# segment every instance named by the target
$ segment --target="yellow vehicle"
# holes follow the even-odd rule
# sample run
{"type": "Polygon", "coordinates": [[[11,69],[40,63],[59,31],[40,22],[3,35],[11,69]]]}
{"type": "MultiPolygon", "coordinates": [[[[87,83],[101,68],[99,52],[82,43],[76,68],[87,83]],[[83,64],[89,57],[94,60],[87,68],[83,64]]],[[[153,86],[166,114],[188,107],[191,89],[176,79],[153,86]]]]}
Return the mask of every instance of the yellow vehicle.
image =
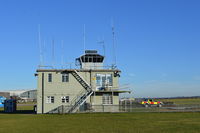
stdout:
{"type": "Polygon", "coordinates": [[[142,101],[141,105],[142,103],[145,107],[154,106],[156,105],[158,107],[162,107],[162,105],[163,103],[159,101],[157,101],[157,102],[152,99],[144,99],[146,100],[142,101]]]}

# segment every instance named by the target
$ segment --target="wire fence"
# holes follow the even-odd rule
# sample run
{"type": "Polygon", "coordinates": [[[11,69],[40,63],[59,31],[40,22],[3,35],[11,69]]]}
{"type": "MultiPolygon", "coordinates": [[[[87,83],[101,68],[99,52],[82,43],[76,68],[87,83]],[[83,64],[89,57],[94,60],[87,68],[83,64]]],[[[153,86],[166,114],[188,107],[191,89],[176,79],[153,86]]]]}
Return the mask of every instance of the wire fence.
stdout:
{"type": "Polygon", "coordinates": [[[80,108],[79,112],[200,112],[200,104],[183,104],[179,105],[173,104],[171,105],[164,105],[161,107],[153,106],[145,107],[142,105],[96,105],[88,106],[88,105],[81,110],[80,108]]]}
{"type": "MultiPolygon", "coordinates": [[[[162,105],[162,107],[155,106],[157,105],[145,107],[144,105],[137,103],[132,103],[134,104],[112,105],[99,105],[83,104],[76,113],[87,113],[104,112],[110,112],[114,113],[127,112],[200,112],[200,104],[170,104],[162,105]]],[[[64,114],[69,113],[69,108],[70,110],[71,106],[68,106],[62,105],[57,108],[49,112],[49,113],[53,113],[64,114]]]]}

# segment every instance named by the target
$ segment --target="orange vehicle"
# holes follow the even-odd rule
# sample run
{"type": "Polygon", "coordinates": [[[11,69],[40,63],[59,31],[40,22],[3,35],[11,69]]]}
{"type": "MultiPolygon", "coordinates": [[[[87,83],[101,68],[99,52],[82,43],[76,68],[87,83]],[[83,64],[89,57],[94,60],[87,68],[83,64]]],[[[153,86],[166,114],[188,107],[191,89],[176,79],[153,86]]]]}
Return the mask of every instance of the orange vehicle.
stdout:
{"type": "Polygon", "coordinates": [[[163,103],[159,101],[157,101],[157,102],[152,99],[144,99],[146,100],[142,101],[142,104],[146,107],[153,106],[162,107],[163,103]]]}

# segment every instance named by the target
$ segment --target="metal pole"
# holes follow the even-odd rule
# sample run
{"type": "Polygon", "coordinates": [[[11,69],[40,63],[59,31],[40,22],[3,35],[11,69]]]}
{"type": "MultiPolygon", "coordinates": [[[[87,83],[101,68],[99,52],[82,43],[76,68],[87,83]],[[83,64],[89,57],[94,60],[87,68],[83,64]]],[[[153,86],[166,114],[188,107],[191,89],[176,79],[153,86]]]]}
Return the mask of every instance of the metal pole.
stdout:
{"type": "Polygon", "coordinates": [[[44,73],[42,73],[42,115],[44,112],[44,73]]]}

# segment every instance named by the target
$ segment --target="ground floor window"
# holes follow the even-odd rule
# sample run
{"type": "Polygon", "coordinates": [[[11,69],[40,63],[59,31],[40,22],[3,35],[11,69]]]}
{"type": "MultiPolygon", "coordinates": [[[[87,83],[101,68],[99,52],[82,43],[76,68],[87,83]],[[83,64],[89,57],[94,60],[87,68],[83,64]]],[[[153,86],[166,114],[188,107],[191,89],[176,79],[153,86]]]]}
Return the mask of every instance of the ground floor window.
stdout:
{"type": "Polygon", "coordinates": [[[62,98],[61,96],[62,103],[69,103],[69,96],[63,96],[62,98]]]}
{"type": "Polygon", "coordinates": [[[110,104],[113,104],[113,99],[111,94],[103,94],[102,97],[102,104],[106,104],[104,105],[108,104],[106,105],[110,104]]]}
{"type": "Polygon", "coordinates": [[[47,96],[46,101],[46,103],[54,103],[54,96],[47,96]]]}

